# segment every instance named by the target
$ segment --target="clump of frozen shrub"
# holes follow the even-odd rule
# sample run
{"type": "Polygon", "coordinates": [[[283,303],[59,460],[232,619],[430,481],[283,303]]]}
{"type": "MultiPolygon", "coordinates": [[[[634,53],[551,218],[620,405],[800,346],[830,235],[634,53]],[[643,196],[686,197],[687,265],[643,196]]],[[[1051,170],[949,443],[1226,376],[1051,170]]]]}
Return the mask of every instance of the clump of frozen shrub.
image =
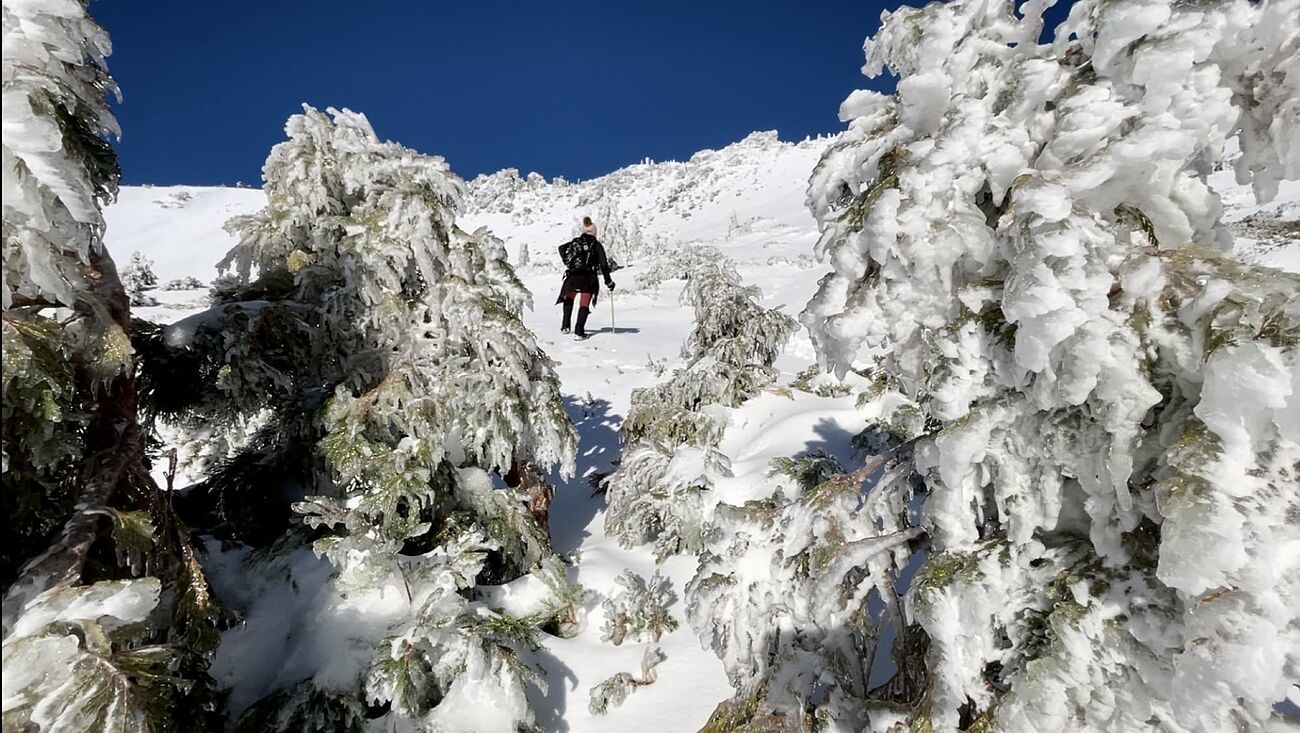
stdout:
{"type": "Polygon", "coordinates": [[[855,91],[840,109],[850,128],[828,151],[812,176],[809,201],[823,233],[817,249],[832,268],[802,316],[825,367],[871,375],[862,400],[880,455],[851,473],[809,479],[742,506],[714,506],[699,573],[687,586],[687,619],[723,660],[738,695],[717,713],[733,727],[775,720],[815,730],[1096,730],[1265,728],[1300,666],[1300,559],[1282,549],[1300,535],[1299,422],[1300,278],[1232,261],[1218,196],[1205,182],[1231,135],[1241,140],[1236,175],[1267,200],[1280,180],[1300,178],[1299,2],[1182,4],[1163,0],[1081,1],[1043,43],[1043,3],[953,2],[891,12],[867,47],[867,73],[899,76],[896,95],[855,91]]]}
{"type": "Polygon", "coordinates": [[[701,272],[707,268],[716,267],[719,261],[727,258],[716,248],[708,245],[688,244],[675,246],[661,245],[660,250],[647,257],[645,262],[638,263],[637,275],[630,289],[634,291],[646,290],[655,292],[665,282],[676,280],[688,281],[692,273],[701,272]]]}
{"type": "Polygon", "coordinates": [[[851,383],[845,381],[823,371],[815,364],[811,364],[796,375],[789,385],[791,389],[807,392],[822,397],[843,397],[853,394],[854,389],[851,383]]]}
{"type": "Polygon", "coordinates": [[[657,570],[648,581],[633,571],[623,571],[617,580],[618,588],[601,604],[605,614],[605,622],[602,628],[602,639],[618,646],[628,640],[658,642],[663,634],[675,630],[678,624],[666,608],[677,599],[669,581],[657,570]]]}
{"type": "Polygon", "coordinates": [[[688,274],[682,298],[695,309],[695,325],[681,351],[686,365],[674,371],[669,379],[651,388],[633,391],[631,409],[620,430],[624,449],[618,469],[606,482],[609,505],[605,529],[625,544],[654,542],[656,558],[678,552],[699,550],[704,523],[702,495],[710,489],[715,477],[729,474],[726,458],[716,448],[726,424],[726,410],[737,407],[777,379],[772,363],[798,323],[779,310],[763,308],[757,288],[744,286],[732,263],[719,255],[697,261],[688,274]]]}
{"type": "Polygon", "coordinates": [[[916,661],[925,648],[913,639],[894,639],[893,645],[907,663],[891,667],[890,642],[907,617],[895,563],[919,546],[921,529],[906,526],[912,471],[905,446],[895,452],[871,459],[850,473],[838,473],[836,464],[819,455],[783,461],[768,495],[737,506],[722,502],[710,507],[710,525],[696,574],[686,586],[687,619],[703,643],[717,652],[740,698],[718,709],[719,720],[735,714],[734,708],[749,710],[747,720],[774,716],[819,730],[832,721],[853,720],[862,725],[870,696],[884,695],[886,682],[910,692],[924,677],[924,666],[916,661]],[[890,680],[890,669],[902,670],[896,680],[890,680]],[[863,485],[877,485],[864,497],[863,485]]]}
{"type": "Polygon", "coordinates": [[[588,709],[592,715],[605,715],[611,707],[619,707],[637,687],[653,684],[657,678],[656,667],[666,659],[666,655],[657,647],[647,647],[642,659],[640,677],[635,676],[631,673],[621,672],[605,680],[590,690],[588,709]]]}
{"type": "Polygon", "coordinates": [[[210,286],[194,276],[187,276],[170,280],[160,286],[160,289],[166,291],[176,291],[205,289],[210,286]]]}
{"type": "Polygon", "coordinates": [[[542,560],[529,576],[542,585],[537,597],[541,599],[540,611],[521,608],[512,611],[513,615],[528,616],[541,621],[540,628],[562,638],[571,638],[577,635],[585,621],[585,604],[595,594],[579,584],[568,579],[564,562],[553,555],[542,560]]]}
{"type": "Polygon", "coordinates": [[[792,479],[801,491],[809,491],[833,476],[843,473],[844,469],[838,460],[822,449],[810,454],[796,457],[785,457],[774,459],[769,476],[780,474],[792,479]]]}
{"type": "Polygon", "coordinates": [[[599,238],[605,247],[612,264],[622,267],[632,264],[643,264],[657,253],[648,245],[644,238],[636,216],[618,204],[617,199],[607,193],[593,217],[598,226],[599,238]]]}

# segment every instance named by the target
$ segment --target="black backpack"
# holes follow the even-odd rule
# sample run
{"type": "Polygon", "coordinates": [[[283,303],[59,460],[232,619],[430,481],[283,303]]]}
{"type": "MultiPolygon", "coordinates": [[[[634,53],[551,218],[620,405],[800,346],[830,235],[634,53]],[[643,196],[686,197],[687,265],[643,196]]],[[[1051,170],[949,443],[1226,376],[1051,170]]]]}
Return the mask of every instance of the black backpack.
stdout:
{"type": "Polygon", "coordinates": [[[562,261],[569,272],[577,272],[594,271],[596,267],[595,248],[592,241],[589,241],[587,237],[578,237],[560,246],[559,253],[562,261]]]}

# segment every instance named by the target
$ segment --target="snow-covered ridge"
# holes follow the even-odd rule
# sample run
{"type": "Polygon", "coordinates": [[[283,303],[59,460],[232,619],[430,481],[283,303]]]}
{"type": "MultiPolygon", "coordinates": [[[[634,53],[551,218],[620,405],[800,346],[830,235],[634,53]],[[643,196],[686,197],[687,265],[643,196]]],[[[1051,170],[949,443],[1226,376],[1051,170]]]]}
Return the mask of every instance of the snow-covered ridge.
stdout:
{"type": "MultiPolygon", "coordinates": [[[[624,195],[648,187],[672,190],[694,189],[703,192],[706,197],[716,197],[722,187],[719,183],[729,178],[752,176],[784,154],[799,150],[821,152],[835,136],[821,136],[794,143],[779,140],[777,131],[753,132],[743,139],[717,150],[707,149],[696,152],[688,161],[646,161],[621,168],[603,176],[574,183],[559,176],[549,182],[536,172],[523,176],[514,168],[477,176],[469,182],[470,196],[473,208],[485,211],[512,212],[517,198],[528,199],[528,194],[551,195],[561,189],[570,189],[580,204],[603,195],[624,195]]],[[[662,201],[661,211],[675,209],[685,212],[678,204],[686,202],[679,199],[662,201]]]]}
{"type": "Polygon", "coordinates": [[[804,204],[808,175],[833,137],[811,138],[798,143],[781,142],[774,131],[756,132],[722,149],[697,151],[688,161],[643,162],[622,168],[600,177],[576,183],[558,179],[548,182],[536,173],[521,177],[513,168],[471,180],[467,222],[487,226],[504,239],[512,254],[525,245],[535,255],[550,256],[551,248],[574,234],[581,216],[593,216],[599,228],[608,225],[634,227],[647,243],[675,243],[716,238],[720,234],[735,233],[765,220],[780,227],[813,228],[813,222],[804,204]]]}
{"type": "Polygon", "coordinates": [[[1257,204],[1249,187],[1237,185],[1230,171],[1219,171],[1210,176],[1210,185],[1223,197],[1224,219],[1233,235],[1236,253],[1243,261],[1293,272],[1300,272],[1300,183],[1283,181],[1280,185],[1277,198],[1265,204],[1257,204]]]}
{"type": "Polygon", "coordinates": [[[222,228],[231,217],[252,213],[265,205],[265,197],[261,189],[183,186],[122,186],[115,203],[105,209],[106,228],[105,241],[116,261],[125,262],[133,251],[143,251],[154,263],[154,269],[161,281],[192,275],[205,282],[215,277],[217,263],[237,240],[222,228]]]}

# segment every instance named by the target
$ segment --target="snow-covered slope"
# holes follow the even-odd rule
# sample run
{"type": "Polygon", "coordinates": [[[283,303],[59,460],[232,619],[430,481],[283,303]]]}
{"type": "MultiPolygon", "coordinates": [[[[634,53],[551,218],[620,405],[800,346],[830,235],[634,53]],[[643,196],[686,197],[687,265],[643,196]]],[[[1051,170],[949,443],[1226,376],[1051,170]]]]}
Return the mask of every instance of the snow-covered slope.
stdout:
{"type": "Polygon", "coordinates": [[[832,138],[810,139],[798,144],[781,143],[774,132],[756,133],[724,149],[700,151],[687,162],[640,163],[589,181],[569,184],[561,179],[549,184],[534,174],[522,179],[514,169],[474,179],[470,184],[473,209],[469,222],[488,226],[510,243],[529,243],[535,255],[553,253],[546,245],[570,238],[581,215],[597,216],[608,204],[635,220],[648,240],[717,239],[728,231],[765,222],[775,226],[811,229],[812,219],[803,203],[808,174],[832,138]]]}
{"type": "MultiPolygon", "coordinates": [[[[128,186],[121,189],[116,202],[105,210],[106,228],[105,240],[119,267],[127,262],[133,252],[140,251],[153,262],[153,269],[161,284],[188,276],[209,284],[217,275],[216,265],[236,241],[222,227],[231,217],[256,211],[265,204],[261,189],[175,186],[128,186]]],[[[207,306],[207,290],[165,290],[160,288],[150,293],[161,303],[159,307],[137,309],[134,315],[167,323],[207,306]]]]}
{"type": "Polygon", "coordinates": [[[261,189],[181,186],[143,187],[128,186],[121,189],[117,202],[106,209],[108,246],[118,260],[125,260],[131,251],[140,250],[154,260],[155,270],[161,281],[193,275],[206,282],[216,275],[215,265],[235,241],[222,227],[233,216],[250,213],[264,206],[265,200],[261,189]]]}
{"type": "MultiPolygon", "coordinates": [[[[670,280],[658,287],[634,287],[653,249],[711,244],[735,260],[747,283],[761,287],[765,305],[798,313],[826,269],[811,257],[818,232],[803,200],[809,174],[831,138],[784,144],[772,133],[757,133],[722,150],[701,152],[686,162],[644,163],[584,183],[549,182],[508,170],[470,182],[470,208],[460,223],[466,228],[487,226],[505,240],[512,255],[526,247],[531,263],[520,271],[534,295],[534,309],[525,319],[557,362],[569,411],[581,434],[577,478],[561,484],[550,517],[557,550],[579,556],[574,578],[599,595],[589,604],[586,628],[574,639],[551,639],[537,659],[546,670],[550,691],[533,699],[543,729],[562,731],[676,731],[699,729],[717,703],[733,694],[718,658],[703,649],[686,622],[680,598],[684,584],[694,571],[694,557],[672,557],[665,565],[679,600],[668,609],[682,624],[659,644],[667,655],[654,685],[638,689],[623,705],[598,718],[587,711],[588,689],[616,672],[637,672],[644,644],[614,646],[600,641],[601,599],[625,568],[649,577],[656,568],[648,550],[625,551],[603,533],[603,498],[592,496],[584,476],[609,469],[618,456],[617,430],[633,389],[653,384],[672,366],[691,325],[690,310],[677,301],[682,283],[670,280]],[[554,248],[573,235],[582,215],[591,215],[604,232],[620,225],[639,229],[642,246],[614,276],[619,290],[597,306],[590,327],[598,332],[586,343],[558,334],[559,309],[552,305],[560,280],[554,248]]],[[[259,190],[183,187],[124,188],[117,203],[106,210],[108,246],[120,262],[138,250],[153,260],[160,282],[189,275],[209,282],[216,274],[214,266],[234,241],[221,227],[230,216],[256,211],[264,203],[259,190]]],[[[737,476],[725,488],[739,497],[745,490],[745,477],[765,474],[772,459],[820,448],[849,461],[848,438],[864,427],[852,399],[769,394],[755,399],[738,411],[723,444],[737,476]]],[[[1249,194],[1221,172],[1211,179],[1225,197],[1243,258],[1300,272],[1300,185],[1285,186],[1275,203],[1257,208],[1249,194]]],[[[157,291],[160,307],[136,309],[143,317],[170,322],[202,306],[204,291],[157,291]]],[[[806,335],[796,335],[777,364],[786,382],[814,357],[806,335]]],[[[230,658],[219,658],[213,672],[237,687],[230,658]]],[[[227,593],[227,601],[238,605],[247,593],[227,593]]]]}
{"type": "Polygon", "coordinates": [[[1231,171],[1219,171],[1210,176],[1211,185],[1223,195],[1225,207],[1225,218],[1235,237],[1236,252],[1243,260],[1292,272],[1300,272],[1300,203],[1300,184],[1283,184],[1276,199],[1264,205],[1257,204],[1248,188],[1236,185],[1231,171]]]}

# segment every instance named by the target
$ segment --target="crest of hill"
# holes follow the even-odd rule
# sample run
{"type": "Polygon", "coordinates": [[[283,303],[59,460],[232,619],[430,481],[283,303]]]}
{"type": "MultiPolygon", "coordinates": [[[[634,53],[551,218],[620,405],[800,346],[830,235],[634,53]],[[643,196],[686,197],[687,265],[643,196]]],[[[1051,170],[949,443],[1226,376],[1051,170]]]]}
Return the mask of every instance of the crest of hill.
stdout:
{"type": "Polygon", "coordinates": [[[701,150],[686,161],[646,161],[616,170],[604,176],[575,183],[559,178],[548,181],[535,172],[522,177],[516,168],[477,177],[470,182],[468,221],[492,228],[516,252],[518,246],[557,243],[576,233],[581,216],[591,216],[598,225],[634,226],[647,241],[676,242],[716,240],[732,230],[764,219],[785,227],[812,228],[814,224],[805,204],[806,184],[814,166],[835,136],[822,136],[795,143],[780,141],[775,131],[757,132],[718,150],[701,150]]]}

